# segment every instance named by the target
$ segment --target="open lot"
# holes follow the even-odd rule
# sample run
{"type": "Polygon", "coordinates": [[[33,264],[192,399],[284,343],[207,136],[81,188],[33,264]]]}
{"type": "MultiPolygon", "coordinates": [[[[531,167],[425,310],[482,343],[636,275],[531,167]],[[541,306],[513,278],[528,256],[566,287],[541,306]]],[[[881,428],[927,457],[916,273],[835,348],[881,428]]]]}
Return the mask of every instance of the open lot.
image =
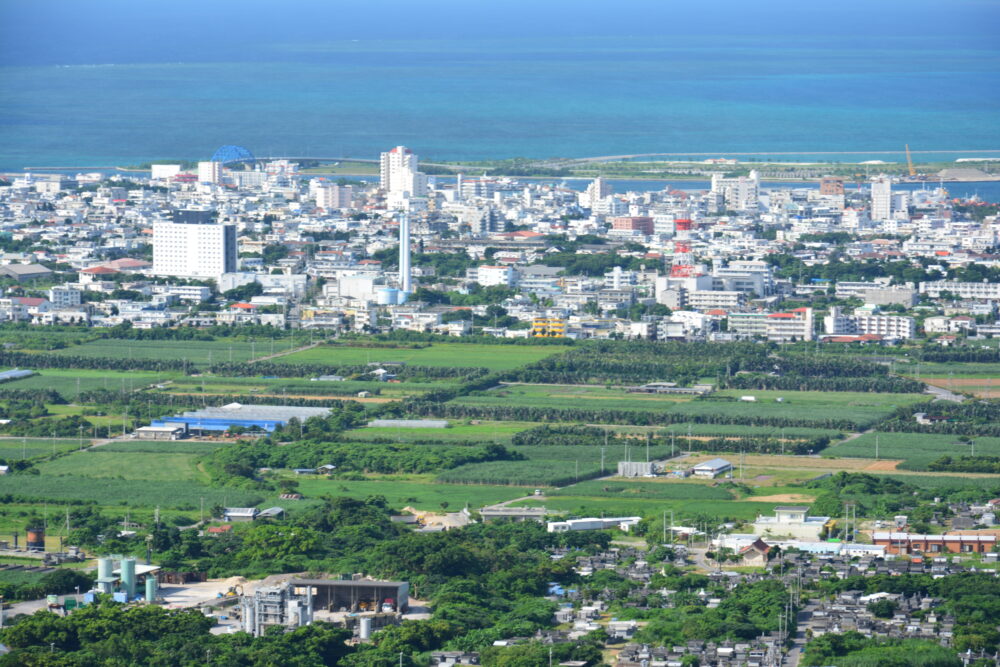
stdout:
{"type": "Polygon", "coordinates": [[[513,369],[565,351],[568,347],[556,345],[494,345],[451,343],[434,343],[427,347],[416,349],[408,348],[352,347],[348,345],[327,344],[276,358],[274,362],[283,363],[346,365],[398,362],[419,366],[480,367],[496,371],[513,369]]]}
{"type": "MultiPolygon", "coordinates": [[[[898,459],[902,461],[898,468],[917,471],[926,470],[927,464],[945,455],[956,456],[972,455],[973,445],[959,441],[959,436],[939,434],[897,433],[866,433],[854,439],[843,442],[827,449],[823,453],[828,456],[867,458],[874,459],[877,438],[879,459],[898,459]]],[[[1000,456],[1000,438],[976,437],[972,439],[976,455],[1000,456]]]]}

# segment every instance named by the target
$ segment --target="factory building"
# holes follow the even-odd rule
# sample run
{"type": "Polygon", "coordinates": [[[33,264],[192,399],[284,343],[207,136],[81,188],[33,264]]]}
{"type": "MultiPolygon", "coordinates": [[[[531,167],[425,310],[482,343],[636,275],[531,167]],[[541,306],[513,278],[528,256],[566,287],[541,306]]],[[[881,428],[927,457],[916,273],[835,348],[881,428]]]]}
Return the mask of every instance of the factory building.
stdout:
{"type": "Polygon", "coordinates": [[[263,405],[244,405],[237,402],[223,406],[185,412],[181,415],[154,420],[151,425],[157,427],[185,425],[188,431],[193,433],[224,432],[236,427],[252,430],[260,430],[271,432],[287,424],[293,418],[303,422],[312,417],[324,417],[330,414],[329,408],[321,408],[263,405]]]}

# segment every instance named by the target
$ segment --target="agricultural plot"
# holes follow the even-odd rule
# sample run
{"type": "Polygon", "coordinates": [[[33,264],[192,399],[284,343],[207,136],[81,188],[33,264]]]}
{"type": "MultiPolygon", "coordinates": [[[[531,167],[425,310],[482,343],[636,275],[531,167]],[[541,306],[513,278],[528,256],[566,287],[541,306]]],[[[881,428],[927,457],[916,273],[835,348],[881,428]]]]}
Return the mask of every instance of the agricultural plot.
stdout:
{"type": "Polygon", "coordinates": [[[446,428],[414,428],[366,427],[345,432],[342,438],[356,441],[389,440],[402,443],[429,440],[448,442],[469,441],[483,443],[509,443],[514,435],[537,425],[531,422],[498,422],[484,421],[476,424],[457,422],[446,428]]]}
{"type": "Polygon", "coordinates": [[[180,454],[189,454],[196,455],[207,454],[229,443],[224,442],[208,441],[156,441],[133,440],[111,442],[94,450],[97,453],[121,452],[126,453],[180,454]]]}
{"type": "Polygon", "coordinates": [[[378,362],[382,363],[399,362],[417,366],[480,367],[496,371],[510,370],[568,350],[568,346],[548,345],[493,345],[450,343],[435,343],[420,349],[405,348],[355,347],[336,344],[324,345],[283,356],[273,360],[278,363],[299,364],[360,365],[378,362]]]}
{"type": "Polygon", "coordinates": [[[243,362],[257,357],[278,353],[296,343],[290,340],[250,342],[238,340],[192,341],[168,340],[142,340],[98,339],[79,346],[65,348],[53,353],[69,356],[122,359],[174,360],[186,361],[197,366],[204,366],[224,362],[243,362]]]}
{"type": "MultiPolygon", "coordinates": [[[[80,447],[80,440],[74,439],[26,438],[8,438],[0,437],[0,459],[11,461],[23,460],[41,456],[49,456],[53,454],[72,450],[80,447]]],[[[90,438],[83,438],[83,445],[87,447],[90,443],[90,438]]]]}
{"type": "Polygon", "coordinates": [[[590,480],[548,492],[547,496],[566,496],[611,498],[625,500],[733,500],[733,495],[725,489],[702,484],[677,481],[664,481],[654,480],[638,482],[627,482],[600,480],[590,480]]]}
{"type": "Polygon", "coordinates": [[[152,481],[143,479],[118,479],[111,477],[99,478],[69,474],[65,475],[14,475],[0,476],[0,495],[8,495],[40,502],[44,500],[76,500],[96,503],[102,506],[124,506],[150,508],[158,506],[187,511],[198,510],[202,498],[207,508],[217,505],[240,506],[255,506],[263,500],[263,494],[230,488],[215,488],[193,481],[152,481]]]}
{"type": "Polygon", "coordinates": [[[33,376],[5,383],[3,389],[32,390],[36,389],[57,391],[64,399],[71,401],[81,392],[103,389],[130,393],[176,377],[177,373],[135,371],[122,372],[99,370],[57,369],[43,369],[33,376]]]}
{"type": "Polygon", "coordinates": [[[353,397],[363,390],[377,396],[399,399],[454,387],[449,383],[427,383],[407,382],[395,383],[371,381],[347,381],[337,382],[255,377],[245,378],[205,375],[177,377],[163,390],[170,393],[189,394],[193,393],[216,394],[259,394],[277,396],[324,397],[340,398],[353,397]]]}
{"type": "Polygon", "coordinates": [[[890,474],[886,476],[908,484],[922,488],[968,489],[972,491],[985,491],[992,497],[1000,496],[1000,477],[994,476],[972,477],[959,474],[951,475],[920,475],[914,474],[896,475],[890,474]]]}
{"type": "Polygon", "coordinates": [[[814,392],[743,390],[729,390],[718,392],[705,400],[686,397],[634,394],[598,387],[577,388],[560,385],[507,385],[481,395],[460,397],[453,400],[453,404],[475,406],[510,406],[572,410],[576,409],[639,412],[662,412],[685,416],[720,416],[733,419],[748,418],[784,418],[792,420],[848,420],[860,427],[869,425],[887,416],[898,407],[915,403],[927,398],[918,394],[886,394],[851,392],[814,392]],[[754,396],[754,402],[738,400],[743,396],[754,396]]]}
{"type": "Polygon", "coordinates": [[[207,480],[207,475],[198,470],[195,460],[198,454],[176,453],[154,453],[143,451],[122,452],[118,451],[105,451],[102,447],[71,454],[36,466],[43,477],[56,477],[61,476],[84,477],[96,480],[110,479],[127,480],[140,480],[158,483],[162,482],[207,480]]]}
{"type": "Polygon", "coordinates": [[[940,434],[897,433],[866,433],[856,438],[836,445],[824,451],[824,455],[830,456],[874,459],[876,442],[878,439],[878,458],[883,459],[902,459],[899,469],[919,471],[926,470],[929,463],[945,455],[953,456],[972,455],[974,445],[975,455],[1000,456],[1000,438],[982,437],[972,438],[973,444],[958,441],[960,436],[940,434]]]}
{"type": "Polygon", "coordinates": [[[724,437],[728,436],[745,437],[765,437],[791,439],[809,439],[825,436],[832,438],[843,437],[843,432],[838,430],[792,426],[783,428],[779,427],[721,424],[705,424],[688,422],[659,426],[606,426],[610,430],[624,435],[645,436],[648,432],[657,435],[668,435],[672,433],[678,437],[724,437]]]}
{"type": "Polygon", "coordinates": [[[524,490],[505,486],[476,486],[439,484],[429,479],[416,481],[400,481],[392,478],[356,481],[298,478],[299,484],[298,491],[309,497],[317,497],[321,495],[342,496],[362,499],[369,496],[384,496],[390,505],[397,508],[409,506],[419,509],[440,511],[444,502],[452,512],[467,506],[473,509],[517,498],[525,494],[524,490]]]}
{"type": "Polygon", "coordinates": [[[774,507],[781,503],[767,502],[740,502],[721,500],[631,500],[615,498],[576,496],[560,496],[519,501],[513,504],[517,506],[542,506],[554,512],[569,515],[582,516],[662,516],[663,512],[673,511],[675,520],[678,525],[693,522],[705,517],[710,517],[714,520],[726,521],[731,520],[752,520],[761,514],[772,514],[774,507]]]}
{"type": "MultiPolygon", "coordinates": [[[[617,469],[617,462],[621,460],[644,460],[645,448],[641,446],[629,447],[611,445],[607,447],[541,446],[517,446],[510,449],[525,456],[527,460],[517,461],[497,461],[468,464],[441,473],[437,479],[442,482],[456,484],[493,484],[519,486],[561,486],[592,478],[604,474],[613,474],[617,469]],[[602,449],[604,449],[604,467],[602,468],[602,449]]],[[[670,457],[670,446],[651,447],[649,451],[650,461],[670,457]]]]}

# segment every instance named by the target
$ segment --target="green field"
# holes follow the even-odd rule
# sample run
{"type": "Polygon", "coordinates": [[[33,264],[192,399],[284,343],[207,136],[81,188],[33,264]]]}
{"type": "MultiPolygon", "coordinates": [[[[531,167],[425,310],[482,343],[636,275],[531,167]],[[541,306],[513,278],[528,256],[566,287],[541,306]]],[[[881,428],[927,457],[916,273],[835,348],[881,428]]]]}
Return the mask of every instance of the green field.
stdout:
{"type": "Polygon", "coordinates": [[[151,481],[143,479],[118,479],[111,477],[97,478],[68,474],[64,475],[14,475],[0,476],[0,495],[5,494],[34,499],[71,500],[91,501],[103,506],[125,506],[151,508],[158,506],[189,511],[197,510],[200,505],[200,498],[204,498],[206,509],[215,505],[244,506],[256,505],[263,500],[263,494],[230,488],[214,488],[192,481],[151,481]]]}
{"type": "Polygon", "coordinates": [[[608,429],[618,433],[627,434],[644,435],[649,432],[658,435],[668,435],[672,433],[679,437],[690,435],[695,436],[714,436],[772,437],[794,439],[809,439],[823,436],[834,437],[843,436],[843,432],[838,430],[792,426],[783,428],[779,427],[719,424],[703,424],[686,422],[660,426],[607,426],[608,429]]]}
{"type": "Polygon", "coordinates": [[[69,347],[54,352],[61,355],[101,358],[165,360],[185,360],[196,365],[206,365],[224,362],[240,362],[289,349],[289,345],[295,344],[292,339],[275,341],[248,342],[241,340],[194,341],[163,340],[98,339],[79,346],[69,347]]]}
{"type": "Polygon", "coordinates": [[[438,383],[355,381],[331,382],[302,379],[288,379],[253,377],[243,378],[209,375],[177,377],[163,390],[172,393],[239,394],[263,394],[281,396],[355,397],[360,391],[367,391],[377,396],[397,399],[424,394],[428,392],[451,388],[455,385],[444,382],[438,383]]]}
{"type": "Polygon", "coordinates": [[[195,461],[197,454],[174,453],[151,453],[147,451],[124,452],[120,451],[104,451],[103,446],[90,450],[76,452],[54,460],[42,463],[37,466],[43,478],[62,476],[83,477],[94,479],[140,480],[158,483],[177,481],[208,481],[208,476],[197,468],[195,461]]]}
{"type": "Polygon", "coordinates": [[[581,516],[661,516],[663,512],[673,511],[676,523],[680,524],[704,517],[733,520],[753,520],[760,514],[771,514],[778,503],[742,502],[719,500],[626,500],[615,498],[576,496],[561,496],[519,501],[513,505],[522,506],[543,506],[549,510],[563,514],[581,516]]]}
{"type": "Polygon", "coordinates": [[[324,495],[363,498],[370,496],[384,496],[390,505],[397,508],[408,506],[426,510],[441,510],[441,503],[446,502],[450,511],[456,511],[466,506],[473,509],[524,496],[525,490],[503,486],[467,485],[450,485],[437,483],[428,478],[416,481],[410,476],[403,481],[391,477],[381,480],[348,481],[298,477],[299,491],[309,498],[324,495]]]}
{"type": "Polygon", "coordinates": [[[132,440],[128,441],[117,441],[102,445],[93,451],[100,453],[117,452],[134,453],[145,452],[157,454],[206,454],[229,444],[224,442],[190,441],[157,441],[132,440]]]}
{"type": "Polygon", "coordinates": [[[936,488],[959,488],[977,491],[984,490],[988,491],[994,496],[1000,496],[1000,476],[990,477],[976,477],[962,476],[959,472],[954,475],[894,475],[890,474],[886,476],[914,486],[931,489],[936,488]]]}
{"type": "Polygon", "coordinates": [[[3,387],[7,389],[29,390],[33,389],[52,390],[56,391],[67,400],[74,400],[79,392],[103,389],[117,391],[132,392],[176,377],[179,373],[136,371],[119,371],[63,369],[43,369],[33,376],[5,383],[3,387]]]}
{"type": "Polygon", "coordinates": [[[675,481],[657,481],[627,482],[600,480],[592,480],[547,492],[548,496],[596,497],[623,500],[733,500],[732,494],[725,489],[704,484],[675,481]]]}
{"type": "Polygon", "coordinates": [[[718,392],[705,399],[695,399],[687,397],[628,394],[622,390],[590,386],[534,385],[507,385],[480,395],[455,398],[451,403],[474,406],[518,406],[569,410],[573,409],[663,412],[681,415],[721,415],[732,418],[769,417],[782,417],[790,419],[847,419],[859,426],[866,426],[888,415],[898,407],[927,399],[920,394],[885,394],[854,392],[727,390],[718,392]],[[756,402],[738,401],[739,396],[755,396],[756,402]],[[727,397],[734,400],[716,400],[727,397]]]}
{"type": "MultiPolygon", "coordinates": [[[[617,462],[627,460],[645,460],[645,447],[640,445],[632,446],[610,445],[605,447],[561,446],[515,446],[510,449],[528,458],[521,461],[497,461],[467,464],[441,473],[438,477],[441,482],[459,484],[506,484],[518,486],[549,486],[569,484],[604,474],[613,474],[617,469],[617,462]],[[603,472],[601,465],[602,449],[604,449],[604,465],[603,472]]],[[[672,449],[668,446],[650,447],[650,460],[657,460],[669,457],[672,449]]]]}
{"type": "Polygon", "coordinates": [[[515,434],[539,425],[531,422],[498,422],[485,421],[475,424],[455,421],[449,428],[411,428],[369,427],[347,431],[342,435],[349,440],[367,441],[379,439],[387,439],[397,442],[409,442],[425,440],[485,442],[509,443],[515,434]]]}
{"type": "Polygon", "coordinates": [[[996,362],[963,362],[953,363],[923,362],[898,365],[894,367],[898,373],[905,376],[924,379],[931,378],[991,378],[1000,377],[1000,361],[996,362]]]}
{"type": "MultiPolygon", "coordinates": [[[[80,448],[80,440],[75,439],[26,438],[8,437],[0,437],[0,459],[13,461],[40,456],[49,456],[53,454],[80,448]]],[[[82,441],[84,446],[90,446],[91,440],[86,436],[82,441]]]]}
{"type": "MultiPolygon", "coordinates": [[[[857,438],[826,449],[823,454],[827,456],[858,458],[875,458],[876,436],[878,440],[879,459],[899,459],[903,460],[899,467],[908,470],[926,470],[927,464],[945,455],[956,456],[972,454],[972,446],[958,441],[959,436],[939,434],[895,433],[865,433],[857,438]]],[[[976,455],[1000,456],[1000,438],[982,437],[974,437],[976,455]]]]}
{"type": "Polygon", "coordinates": [[[378,362],[384,363],[399,362],[417,366],[480,367],[496,371],[509,370],[567,351],[570,347],[554,345],[493,345],[454,343],[435,343],[427,347],[419,349],[400,348],[356,347],[344,345],[328,344],[277,358],[274,362],[295,364],[360,365],[378,362]]]}

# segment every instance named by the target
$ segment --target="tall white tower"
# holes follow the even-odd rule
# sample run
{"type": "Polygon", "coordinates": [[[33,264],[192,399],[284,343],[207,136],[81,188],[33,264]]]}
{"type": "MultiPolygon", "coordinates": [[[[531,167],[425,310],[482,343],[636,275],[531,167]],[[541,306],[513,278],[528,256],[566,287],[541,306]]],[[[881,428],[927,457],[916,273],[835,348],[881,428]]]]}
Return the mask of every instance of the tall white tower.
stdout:
{"type": "Polygon", "coordinates": [[[891,188],[891,180],[885,176],[881,176],[871,182],[871,219],[876,222],[890,220],[892,211],[891,210],[892,199],[891,188]]]}
{"type": "Polygon", "coordinates": [[[409,215],[404,212],[400,222],[399,253],[399,278],[400,290],[405,294],[410,294],[412,290],[411,279],[410,254],[410,238],[409,215]]]}

